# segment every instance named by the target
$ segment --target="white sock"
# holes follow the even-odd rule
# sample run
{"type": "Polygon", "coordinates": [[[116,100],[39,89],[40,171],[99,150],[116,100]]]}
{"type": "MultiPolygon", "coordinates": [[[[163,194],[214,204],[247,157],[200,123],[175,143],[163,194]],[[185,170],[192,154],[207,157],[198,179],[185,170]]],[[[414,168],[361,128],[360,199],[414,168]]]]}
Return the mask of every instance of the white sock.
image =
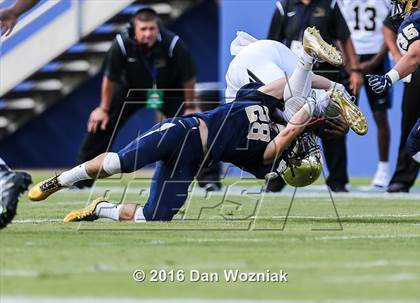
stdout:
{"type": "Polygon", "coordinates": [[[59,183],[63,186],[67,187],[71,186],[76,182],[83,180],[92,179],[87,173],[85,167],[85,163],[82,164],[62,173],[58,178],[59,183]]]}
{"type": "Polygon", "coordinates": [[[312,86],[313,72],[309,72],[303,89],[303,97],[306,97],[311,95],[312,86]]]}
{"type": "Polygon", "coordinates": [[[6,164],[2,158],[0,158],[0,165],[6,165],[6,164]]]}
{"type": "Polygon", "coordinates": [[[389,162],[381,161],[379,161],[377,170],[383,172],[388,172],[389,168],[389,162]]]}
{"type": "Polygon", "coordinates": [[[312,76],[313,58],[307,54],[303,49],[301,55],[298,61],[298,63],[292,75],[288,80],[284,93],[284,100],[287,101],[291,96],[298,97],[308,97],[312,84],[312,76]]]}
{"type": "Polygon", "coordinates": [[[315,59],[310,55],[302,48],[301,54],[298,61],[298,65],[301,64],[303,68],[307,69],[308,70],[312,70],[313,65],[315,61],[315,59]]]}
{"type": "Polygon", "coordinates": [[[121,204],[116,204],[105,202],[101,202],[96,206],[95,213],[99,218],[106,218],[111,219],[115,221],[119,221],[119,218],[120,210],[122,206],[121,204]]]}
{"type": "Polygon", "coordinates": [[[319,116],[323,115],[326,111],[326,109],[330,103],[330,96],[329,92],[323,90],[315,89],[314,92],[315,92],[316,108],[315,106],[314,116],[319,116]]]}

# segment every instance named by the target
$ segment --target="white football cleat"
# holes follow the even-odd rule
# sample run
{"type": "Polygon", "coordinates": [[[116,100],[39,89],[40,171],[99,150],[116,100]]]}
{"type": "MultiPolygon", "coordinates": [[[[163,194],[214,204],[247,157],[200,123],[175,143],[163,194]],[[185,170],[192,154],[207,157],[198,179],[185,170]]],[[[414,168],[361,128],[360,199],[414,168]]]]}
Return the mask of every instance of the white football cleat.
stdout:
{"type": "Polygon", "coordinates": [[[386,170],[379,170],[379,168],[376,172],[372,182],[372,186],[374,187],[381,188],[387,188],[388,185],[390,180],[390,176],[388,171],[386,170]]]}

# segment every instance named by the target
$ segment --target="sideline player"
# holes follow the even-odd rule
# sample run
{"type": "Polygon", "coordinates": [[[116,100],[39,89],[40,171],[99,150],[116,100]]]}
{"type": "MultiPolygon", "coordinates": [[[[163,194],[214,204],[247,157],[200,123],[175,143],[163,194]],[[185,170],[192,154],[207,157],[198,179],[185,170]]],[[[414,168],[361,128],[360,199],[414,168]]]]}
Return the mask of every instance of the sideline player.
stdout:
{"type": "MultiPolygon", "coordinates": [[[[391,0],[338,0],[337,2],[346,21],[349,29],[356,53],[359,57],[360,65],[357,71],[362,75],[373,74],[371,73],[380,74],[386,72],[388,61],[387,54],[388,50],[384,40],[384,35],[382,30],[384,21],[387,17],[391,8],[391,0]]],[[[368,101],[377,129],[378,165],[372,181],[372,186],[382,188],[386,188],[390,180],[389,163],[390,130],[387,111],[391,108],[391,97],[389,93],[376,94],[368,84],[367,78],[363,84],[365,88],[368,101]]]]}
{"type": "MultiPolygon", "coordinates": [[[[287,81],[286,77],[280,78],[266,85],[252,83],[245,86],[238,92],[236,101],[219,107],[211,111],[166,120],[156,125],[150,130],[133,141],[118,153],[105,153],[88,162],[38,184],[29,191],[29,199],[36,201],[43,200],[55,192],[80,180],[94,178],[105,178],[111,175],[136,171],[147,164],[159,161],[153,178],[148,202],[142,207],[136,204],[115,205],[99,198],[83,209],[71,212],[64,221],[92,220],[101,217],[117,220],[131,220],[136,222],[153,221],[170,221],[182,206],[187,197],[189,185],[200,168],[212,162],[224,161],[229,162],[253,174],[258,178],[264,178],[281,160],[282,154],[305,128],[305,123],[310,119],[317,104],[312,96],[307,97],[307,101],[291,118],[285,129],[279,132],[271,122],[274,113],[284,108],[284,96],[287,84],[297,91],[303,91],[315,59],[327,61],[336,64],[341,64],[342,60],[340,53],[334,48],[326,43],[315,29],[309,28],[305,32],[304,50],[295,71],[305,81],[293,81],[295,74],[287,81]]],[[[350,107],[353,111],[354,105],[341,98],[338,103],[341,112],[347,112],[350,107]]],[[[357,120],[364,120],[363,114],[358,110],[357,120]]],[[[319,102],[317,106],[327,106],[329,102],[319,102]]],[[[325,98],[329,100],[329,94],[324,94],[325,98]]]]}
{"type": "MultiPolygon", "coordinates": [[[[395,66],[385,75],[368,75],[369,84],[377,94],[388,90],[393,84],[414,72],[418,67],[420,63],[420,1],[416,0],[393,0],[393,17],[402,17],[404,20],[398,30],[397,44],[404,54],[395,66]]],[[[416,124],[412,130],[407,140],[406,149],[409,155],[419,162],[420,142],[420,117],[416,124]]]]}

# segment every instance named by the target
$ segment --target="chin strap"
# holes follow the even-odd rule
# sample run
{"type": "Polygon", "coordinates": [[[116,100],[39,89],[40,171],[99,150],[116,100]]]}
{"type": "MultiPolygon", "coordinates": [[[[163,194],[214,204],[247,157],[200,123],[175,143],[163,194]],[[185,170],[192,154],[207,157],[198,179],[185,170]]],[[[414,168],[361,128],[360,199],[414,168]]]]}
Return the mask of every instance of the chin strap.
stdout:
{"type": "Polygon", "coordinates": [[[281,175],[287,168],[288,167],[287,162],[287,156],[283,157],[282,155],[282,157],[276,168],[272,172],[268,173],[265,175],[265,179],[267,182],[271,180],[281,176],[281,175]]]}

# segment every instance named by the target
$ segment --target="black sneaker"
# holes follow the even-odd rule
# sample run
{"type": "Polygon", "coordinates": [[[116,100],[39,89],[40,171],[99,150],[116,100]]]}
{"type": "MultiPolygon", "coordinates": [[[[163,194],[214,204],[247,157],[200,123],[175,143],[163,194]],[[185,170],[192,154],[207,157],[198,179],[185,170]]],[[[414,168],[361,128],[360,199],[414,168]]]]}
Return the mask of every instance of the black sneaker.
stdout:
{"type": "Polygon", "coordinates": [[[330,184],[328,185],[331,190],[332,191],[338,193],[345,193],[349,192],[345,186],[345,184],[335,183],[334,184],[330,184]]]}
{"type": "Polygon", "coordinates": [[[387,189],[388,194],[389,193],[408,193],[409,191],[409,187],[402,183],[390,183],[387,189]]]}
{"type": "Polygon", "coordinates": [[[0,229],[6,227],[8,223],[10,223],[15,216],[18,202],[19,195],[27,190],[32,181],[31,176],[24,172],[13,172],[9,171],[9,172],[3,174],[0,178],[0,196],[1,200],[0,223],[0,229]]]}

